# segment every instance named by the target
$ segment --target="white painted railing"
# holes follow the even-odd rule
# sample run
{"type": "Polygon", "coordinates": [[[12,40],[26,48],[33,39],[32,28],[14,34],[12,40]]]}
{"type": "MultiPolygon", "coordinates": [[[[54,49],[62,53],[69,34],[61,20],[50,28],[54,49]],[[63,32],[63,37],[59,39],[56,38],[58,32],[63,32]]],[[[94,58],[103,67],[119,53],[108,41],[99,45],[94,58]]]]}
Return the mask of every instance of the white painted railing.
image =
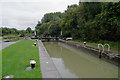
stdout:
{"type": "Polygon", "coordinates": [[[103,47],[108,46],[108,54],[110,51],[110,45],[106,43],[106,44],[103,45],[105,46],[103,47]]]}
{"type": "Polygon", "coordinates": [[[104,51],[104,47],[100,42],[98,45],[99,52],[101,52],[100,46],[102,46],[103,49],[102,54],[104,51]]]}

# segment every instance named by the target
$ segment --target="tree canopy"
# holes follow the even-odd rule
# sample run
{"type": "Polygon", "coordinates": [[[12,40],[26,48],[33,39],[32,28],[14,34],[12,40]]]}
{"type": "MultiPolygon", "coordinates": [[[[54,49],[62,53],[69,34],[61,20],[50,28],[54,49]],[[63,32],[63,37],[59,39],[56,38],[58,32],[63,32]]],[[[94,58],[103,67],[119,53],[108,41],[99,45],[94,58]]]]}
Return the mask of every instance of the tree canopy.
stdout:
{"type": "Polygon", "coordinates": [[[26,33],[32,33],[32,29],[29,27],[26,29],[26,33]]]}
{"type": "Polygon", "coordinates": [[[0,28],[0,36],[9,35],[19,35],[17,36],[25,35],[32,35],[33,32],[29,26],[26,30],[18,30],[14,28],[8,28],[6,27],[2,28],[4,27],[0,28]]]}
{"type": "Polygon", "coordinates": [[[44,37],[49,36],[56,36],[60,37],[61,36],[60,34],[62,31],[62,37],[72,37],[74,39],[94,41],[106,40],[113,41],[118,41],[120,38],[120,20],[119,16],[120,10],[120,2],[80,2],[79,5],[73,4],[68,6],[66,11],[63,13],[58,12],[54,13],[49,13],[45,14],[41,21],[41,23],[37,24],[36,27],[37,34],[40,38],[40,36],[44,37]]]}

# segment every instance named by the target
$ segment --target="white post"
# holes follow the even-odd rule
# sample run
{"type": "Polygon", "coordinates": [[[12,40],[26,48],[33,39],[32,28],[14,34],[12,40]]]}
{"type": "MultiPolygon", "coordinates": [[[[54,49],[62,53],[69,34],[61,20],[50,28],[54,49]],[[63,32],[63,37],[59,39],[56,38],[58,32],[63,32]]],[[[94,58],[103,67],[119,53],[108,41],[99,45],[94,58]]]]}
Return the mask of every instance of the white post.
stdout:
{"type": "Polygon", "coordinates": [[[35,34],[36,37],[36,31],[34,32],[35,34]]]}
{"type": "Polygon", "coordinates": [[[61,37],[62,35],[62,30],[61,32],[61,37]]]}

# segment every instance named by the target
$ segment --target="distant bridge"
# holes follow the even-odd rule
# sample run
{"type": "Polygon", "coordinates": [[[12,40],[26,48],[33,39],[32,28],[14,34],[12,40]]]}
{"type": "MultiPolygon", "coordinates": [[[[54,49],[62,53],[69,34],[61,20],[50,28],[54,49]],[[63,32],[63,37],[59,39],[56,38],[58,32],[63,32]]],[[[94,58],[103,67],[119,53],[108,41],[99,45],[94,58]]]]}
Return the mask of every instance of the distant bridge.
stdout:
{"type": "Polygon", "coordinates": [[[39,39],[40,40],[44,39],[48,41],[53,40],[59,40],[61,38],[55,37],[57,38],[48,37],[44,37],[42,38],[30,38],[33,39],[39,39]]]}

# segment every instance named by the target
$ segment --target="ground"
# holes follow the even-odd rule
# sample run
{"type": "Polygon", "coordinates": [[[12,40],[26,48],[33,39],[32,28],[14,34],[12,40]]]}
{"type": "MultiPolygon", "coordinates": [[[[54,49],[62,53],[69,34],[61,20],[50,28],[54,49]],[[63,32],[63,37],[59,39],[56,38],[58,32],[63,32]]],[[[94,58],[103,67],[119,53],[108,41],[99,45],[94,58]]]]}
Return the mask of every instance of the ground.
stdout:
{"type": "Polygon", "coordinates": [[[37,41],[27,40],[23,40],[10,46],[2,50],[2,64],[3,62],[2,67],[2,77],[3,77],[7,75],[14,75],[14,78],[40,78],[42,77],[40,67],[39,57],[38,46],[31,46],[36,42],[37,44],[37,41]],[[28,71],[25,69],[30,66],[30,65],[29,61],[34,59],[37,63],[36,64],[36,68],[38,69],[34,70],[28,71]]]}
{"type": "MultiPolygon", "coordinates": [[[[2,65],[0,65],[0,80],[2,77],[2,65]]],[[[2,64],[2,51],[0,51],[0,64],[2,64]]]]}
{"type": "MultiPolygon", "coordinates": [[[[105,42],[104,42],[103,46],[106,42],[107,43],[110,45],[110,53],[112,53],[120,54],[120,53],[118,53],[118,42],[114,42],[107,41],[105,42]]],[[[86,42],[87,44],[88,49],[89,48],[98,50],[98,44],[100,43],[90,42],[86,42]]],[[[72,40],[74,41],[70,41],[76,44],[84,46],[83,45],[83,41],[76,40],[72,40]]],[[[107,47],[105,45],[105,51],[107,54],[108,51],[107,47]]]]}

